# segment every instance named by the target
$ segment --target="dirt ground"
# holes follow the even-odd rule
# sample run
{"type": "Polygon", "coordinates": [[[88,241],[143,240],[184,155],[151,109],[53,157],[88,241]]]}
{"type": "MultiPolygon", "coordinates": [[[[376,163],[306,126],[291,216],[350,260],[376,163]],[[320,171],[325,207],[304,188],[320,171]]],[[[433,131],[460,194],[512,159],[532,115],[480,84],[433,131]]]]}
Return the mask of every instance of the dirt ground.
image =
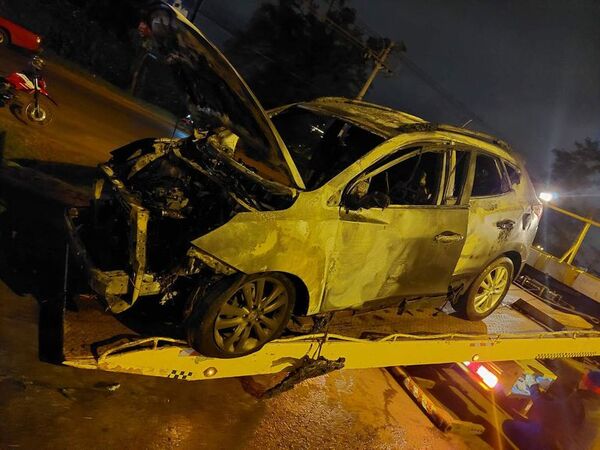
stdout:
{"type": "MultiPolygon", "coordinates": [[[[244,391],[238,379],[193,382],[73,369],[56,363],[60,358],[60,311],[57,307],[62,284],[64,250],[63,209],[70,202],[83,202],[97,162],[105,160],[110,150],[140,137],[170,135],[170,122],[101,84],[50,62],[48,73],[49,89],[59,103],[52,124],[35,128],[20,121],[5,108],[0,111],[0,131],[6,131],[4,158],[20,165],[0,169],[0,448],[78,448],[99,449],[218,448],[305,449],[309,448],[436,449],[488,448],[480,440],[440,433],[388,373],[382,370],[342,371],[308,381],[273,399],[259,400],[244,391]]],[[[21,67],[25,59],[21,54],[1,50],[2,73],[21,67]]]]}

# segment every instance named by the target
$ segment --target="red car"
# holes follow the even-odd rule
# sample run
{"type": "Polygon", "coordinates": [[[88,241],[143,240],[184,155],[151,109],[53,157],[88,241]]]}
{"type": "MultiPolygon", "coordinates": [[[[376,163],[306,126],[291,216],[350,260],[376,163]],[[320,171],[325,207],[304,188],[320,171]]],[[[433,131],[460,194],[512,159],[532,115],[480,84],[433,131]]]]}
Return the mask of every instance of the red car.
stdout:
{"type": "Polygon", "coordinates": [[[0,46],[11,44],[34,52],[40,50],[41,44],[41,38],[40,36],[9,20],[2,17],[0,17],[0,46]]]}

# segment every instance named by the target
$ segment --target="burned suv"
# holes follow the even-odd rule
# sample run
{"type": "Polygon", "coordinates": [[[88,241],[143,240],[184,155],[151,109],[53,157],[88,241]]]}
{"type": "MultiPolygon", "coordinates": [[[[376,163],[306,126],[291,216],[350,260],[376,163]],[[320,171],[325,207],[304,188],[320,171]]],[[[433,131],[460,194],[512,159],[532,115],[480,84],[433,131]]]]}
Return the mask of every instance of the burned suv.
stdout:
{"type": "Polygon", "coordinates": [[[479,320],[490,314],[501,302],[536,233],[541,207],[526,173],[504,143],[486,135],[454,127],[429,123],[410,115],[368,103],[340,98],[326,98],[290,105],[266,113],[243,80],[218,50],[195,28],[171,8],[160,5],[148,12],[144,25],[149,50],[174,70],[185,89],[195,129],[191,136],[181,139],[143,139],[112,152],[112,158],[101,166],[91,207],[68,210],[67,221],[73,245],[84,264],[92,287],[116,314],[128,309],[142,297],[158,297],[164,302],[179,299],[190,345],[204,355],[233,358],[251,353],[281,335],[293,315],[315,315],[345,309],[375,308],[431,297],[447,298],[469,320],[479,320]]]}

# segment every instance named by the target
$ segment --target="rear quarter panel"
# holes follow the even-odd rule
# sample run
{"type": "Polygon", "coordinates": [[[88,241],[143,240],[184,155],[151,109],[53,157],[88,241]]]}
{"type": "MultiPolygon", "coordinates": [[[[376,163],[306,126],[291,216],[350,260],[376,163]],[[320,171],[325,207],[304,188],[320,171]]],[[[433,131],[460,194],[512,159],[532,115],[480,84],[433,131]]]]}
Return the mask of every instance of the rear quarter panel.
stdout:
{"type": "MultiPolygon", "coordinates": [[[[537,230],[538,220],[533,211],[532,206],[538,201],[526,172],[514,157],[500,152],[496,155],[502,159],[508,161],[519,168],[522,174],[520,184],[512,185],[510,192],[500,195],[487,197],[471,198],[467,239],[460,259],[455,271],[454,278],[455,282],[462,281],[467,287],[471,282],[486,266],[499,257],[508,253],[517,253],[522,264],[526,259],[537,230]],[[508,219],[516,222],[511,230],[502,230],[497,227],[497,222],[508,219]]],[[[515,270],[515,276],[520,269],[520,264],[515,270]]]]}

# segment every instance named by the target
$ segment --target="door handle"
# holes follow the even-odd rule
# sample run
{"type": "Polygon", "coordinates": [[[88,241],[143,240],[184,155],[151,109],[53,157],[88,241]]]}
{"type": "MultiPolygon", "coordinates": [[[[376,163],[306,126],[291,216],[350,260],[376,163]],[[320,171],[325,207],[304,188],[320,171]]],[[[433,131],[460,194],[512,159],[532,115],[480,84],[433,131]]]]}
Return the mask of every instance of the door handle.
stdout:
{"type": "Polygon", "coordinates": [[[506,219],[497,222],[496,225],[499,229],[506,230],[511,230],[513,229],[515,225],[515,221],[514,221],[510,219],[506,219]]]}
{"type": "Polygon", "coordinates": [[[444,231],[434,237],[434,241],[438,242],[439,243],[453,243],[461,241],[465,238],[462,234],[456,233],[449,231],[444,231]]]}

